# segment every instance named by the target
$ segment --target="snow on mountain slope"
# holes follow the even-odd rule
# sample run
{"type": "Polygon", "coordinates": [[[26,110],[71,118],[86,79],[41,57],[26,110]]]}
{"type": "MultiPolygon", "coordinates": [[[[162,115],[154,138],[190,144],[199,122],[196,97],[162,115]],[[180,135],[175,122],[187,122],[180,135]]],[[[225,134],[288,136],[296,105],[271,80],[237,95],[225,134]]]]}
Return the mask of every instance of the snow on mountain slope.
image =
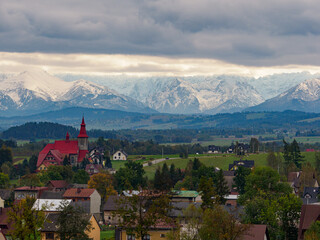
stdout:
{"type": "Polygon", "coordinates": [[[43,111],[61,109],[65,107],[79,106],[88,107],[95,107],[131,111],[153,112],[140,102],[120,94],[106,87],[90,82],[84,80],[80,80],[72,82],[66,82],[43,71],[34,71],[30,72],[24,72],[16,76],[6,78],[0,82],[0,110],[5,111],[7,115],[22,114],[28,114],[37,113],[43,111]]]}
{"type": "Polygon", "coordinates": [[[314,101],[319,99],[320,97],[320,80],[319,78],[317,79],[310,79],[305,81],[301,83],[295,87],[290,89],[284,93],[280,94],[278,98],[286,98],[287,100],[296,99],[300,99],[304,101],[314,101]]]}
{"type": "Polygon", "coordinates": [[[318,108],[320,100],[320,78],[316,78],[312,79],[306,80],[305,81],[275,97],[266,101],[263,103],[248,109],[250,111],[275,111],[294,110],[308,112],[320,112],[320,109],[318,108]]]}
{"type": "Polygon", "coordinates": [[[198,113],[213,113],[233,111],[239,111],[244,108],[258,104],[264,101],[260,94],[251,86],[245,82],[234,79],[212,77],[203,79],[200,81],[187,81],[183,79],[152,79],[147,84],[143,81],[132,84],[131,91],[128,91],[130,97],[138,99],[150,107],[158,111],[168,113],[179,113],[183,114],[198,113]],[[226,102],[232,100],[233,104],[225,104],[226,102]]]}
{"type": "MultiPolygon", "coordinates": [[[[253,87],[243,81],[237,80],[237,77],[229,78],[225,76],[223,77],[215,77],[205,78],[201,77],[195,78],[188,78],[178,79],[170,77],[171,78],[165,78],[161,77],[157,78],[139,79],[139,81],[128,80],[124,87],[122,81],[113,81],[118,83],[112,85],[117,91],[139,100],[157,111],[169,113],[199,113],[208,111],[216,108],[230,99],[236,99],[235,104],[237,101],[242,108],[262,103],[263,99],[253,87]]],[[[109,80],[104,82],[111,87],[109,80]]],[[[233,106],[234,110],[242,110],[240,109],[233,106]]],[[[226,105],[221,111],[224,109],[228,110],[226,105]]]]}
{"type": "Polygon", "coordinates": [[[284,92],[295,86],[308,79],[316,78],[320,77],[320,75],[318,74],[312,74],[308,72],[299,72],[295,73],[289,73],[275,74],[262,77],[261,77],[257,79],[252,78],[248,79],[248,83],[250,84],[257,89],[257,90],[265,99],[269,99],[275,97],[284,92]]]}
{"type": "Polygon", "coordinates": [[[72,86],[72,83],[64,81],[58,78],[51,75],[44,71],[36,71],[28,72],[26,71],[16,76],[8,78],[1,82],[0,87],[0,91],[9,95],[16,103],[20,103],[21,101],[18,93],[17,95],[17,90],[21,90],[23,89],[27,90],[32,91],[34,95],[38,97],[48,101],[50,100],[54,101],[59,99],[60,96],[72,86]]]}

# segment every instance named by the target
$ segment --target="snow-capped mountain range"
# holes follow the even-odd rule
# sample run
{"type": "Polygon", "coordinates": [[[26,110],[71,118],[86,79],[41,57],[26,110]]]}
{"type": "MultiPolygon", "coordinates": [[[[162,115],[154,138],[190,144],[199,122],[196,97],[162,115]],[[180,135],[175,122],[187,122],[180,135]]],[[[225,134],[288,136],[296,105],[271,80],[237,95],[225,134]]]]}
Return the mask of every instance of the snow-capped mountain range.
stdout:
{"type": "Polygon", "coordinates": [[[274,111],[295,110],[307,112],[320,112],[319,104],[320,102],[320,78],[315,78],[313,79],[306,80],[292,88],[282,93],[277,96],[266,101],[256,106],[246,109],[252,111],[274,111]]]}
{"type": "Polygon", "coordinates": [[[154,82],[152,91],[143,91],[138,93],[138,89],[143,89],[146,84],[137,82],[132,88],[128,95],[133,98],[139,97],[143,103],[160,112],[185,114],[196,113],[203,113],[212,114],[222,112],[231,112],[238,111],[244,108],[258,104],[264,101],[261,95],[250,85],[242,81],[230,79],[212,79],[208,78],[200,82],[192,82],[179,79],[174,79],[163,81],[156,81],[154,82]]]}
{"type": "Polygon", "coordinates": [[[303,80],[316,76],[309,73],[281,74],[255,79],[238,76],[230,76],[226,75],[207,77],[187,77],[183,78],[165,77],[157,77],[136,79],[123,77],[95,78],[84,76],[78,78],[66,76],[54,77],[43,70],[23,72],[17,75],[0,74],[0,115],[4,116],[23,115],[29,115],[46,111],[62,109],[68,107],[81,107],[110,109],[146,113],[154,113],[158,112],[180,114],[191,114],[195,113],[210,114],[247,110],[251,111],[284,110],[289,109],[294,110],[318,112],[314,104],[319,102],[320,77],[309,80],[303,80]],[[284,92],[277,96],[281,88],[284,92]]]}
{"type": "Polygon", "coordinates": [[[44,71],[33,71],[31,72],[24,72],[16,76],[4,78],[0,83],[0,109],[3,115],[7,116],[18,115],[32,114],[50,110],[55,110],[67,107],[77,106],[93,108],[102,108],[138,112],[155,112],[147,107],[142,103],[131,98],[118,93],[106,87],[84,80],[79,80],[71,82],[67,82],[51,75],[44,71]]]}

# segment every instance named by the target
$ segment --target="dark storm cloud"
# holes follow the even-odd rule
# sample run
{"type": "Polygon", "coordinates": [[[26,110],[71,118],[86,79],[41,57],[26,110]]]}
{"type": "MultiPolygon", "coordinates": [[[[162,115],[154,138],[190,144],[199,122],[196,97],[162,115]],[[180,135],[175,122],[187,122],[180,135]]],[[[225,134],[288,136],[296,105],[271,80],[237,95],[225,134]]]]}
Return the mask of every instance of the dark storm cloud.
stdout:
{"type": "Polygon", "coordinates": [[[264,1],[250,0],[197,0],[132,0],[102,1],[60,0],[53,1],[47,0],[11,0],[0,2],[0,51],[76,53],[107,53],[161,55],[181,57],[214,58],[239,64],[256,65],[303,64],[320,65],[320,49],[319,45],[320,35],[320,5],[317,1],[279,0],[264,1]]]}

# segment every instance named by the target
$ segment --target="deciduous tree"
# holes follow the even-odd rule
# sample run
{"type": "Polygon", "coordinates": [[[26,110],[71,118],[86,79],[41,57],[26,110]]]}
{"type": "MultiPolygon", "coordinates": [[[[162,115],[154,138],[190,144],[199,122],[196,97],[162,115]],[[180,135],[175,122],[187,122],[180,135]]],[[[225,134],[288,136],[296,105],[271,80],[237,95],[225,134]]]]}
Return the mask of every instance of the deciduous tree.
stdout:
{"type": "Polygon", "coordinates": [[[89,221],[90,220],[86,214],[79,208],[76,208],[68,204],[64,203],[63,202],[59,209],[58,224],[57,222],[58,228],[57,232],[58,234],[60,239],[63,240],[79,239],[84,240],[90,240],[90,239],[87,234],[92,228],[92,227],[89,221]]]}
{"type": "Polygon", "coordinates": [[[237,240],[242,238],[247,232],[250,226],[251,225],[245,224],[241,224],[233,215],[229,213],[225,210],[219,205],[215,205],[215,207],[210,209],[206,209],[204,213],[202,225],[200,229],[199,233],[201,240],[217,239],[218,240],[237,240]]]}
{"type": "Polygon", "coordinates": [[[90,178],[90,176],[85,170],[81,169],[80,169],[74,174],[73,181],[74,183],[83,184],[87,184],[90,178]]]}
{"type": "Polygon", "coordinates": [[[110,195],[114,195],[118,193],[114,190],[112,177],[109,173],[105,172],[101,172],[91,176],[89,182],[88,181],[88,186],[89,188],[93,188],[97,190],[101,197],[102,201],[106,201],[110,195]]]}
{"type": "Polygon", "coordinates": [[[131,233],[136,235],[136,239],[143,239],[150,230],[152,226],[154,226],[158,223],[165,222],[170,223],[173,221],[167,216],[170,209],[170,201],[166,194],[160,192],[156,192],[148,190],[144,190],[138,195],[134,195],[130,197],[124,197],[119,199],[118,205],[118,209],[116,212],[122,220],[120,223],[121,227],[126,229],[126,232],[131,233]]]}
{"type": "Polygon", "coordinates": [[[44,225],[45,216],[43,212],[32,208],[35,201],[35,199],[33,198],[28,197],[12,205],[11,209],[8,212],[8,221],[13,224],[13,229],[10,233],[13,239],[19,239],[30,240],[39,239],[40,235],[39,229],[44,225]]]}

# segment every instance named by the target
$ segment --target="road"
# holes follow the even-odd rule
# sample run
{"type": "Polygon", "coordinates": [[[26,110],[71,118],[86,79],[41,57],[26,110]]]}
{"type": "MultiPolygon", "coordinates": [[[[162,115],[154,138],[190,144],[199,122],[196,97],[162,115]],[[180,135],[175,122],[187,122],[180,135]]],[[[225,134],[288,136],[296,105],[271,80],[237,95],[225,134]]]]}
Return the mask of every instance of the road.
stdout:
{"type": "MultiPolygon", "coordinates": [[[[155,164],[165,161],[171,159],[178,159],[176,158],[171,158],[165,159],[167,158],[163,158],[159,159],[156,159],[151,161],[152,165],[155,164]]],[[[149,162],[143,163],[143,167],[145,167],[149,166],[150,160],[149,162]]]]}

